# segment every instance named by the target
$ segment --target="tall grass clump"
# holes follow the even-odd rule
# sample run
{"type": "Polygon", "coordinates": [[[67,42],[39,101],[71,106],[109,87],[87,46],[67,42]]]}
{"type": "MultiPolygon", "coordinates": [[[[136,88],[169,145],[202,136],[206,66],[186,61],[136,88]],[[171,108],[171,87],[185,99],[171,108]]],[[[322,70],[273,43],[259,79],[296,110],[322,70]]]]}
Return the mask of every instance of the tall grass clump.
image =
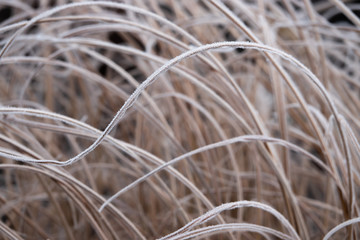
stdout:
{"type": "Polygon", "coordinates": [[[360,239],[360,147],[358,139],[360,134],[360,32],[359,5],[350,1],[270,0],[243,1],[233,0],[166,0],[78,1],[2,0],[0,6],[0,239],[162,239],[360,239]]]}

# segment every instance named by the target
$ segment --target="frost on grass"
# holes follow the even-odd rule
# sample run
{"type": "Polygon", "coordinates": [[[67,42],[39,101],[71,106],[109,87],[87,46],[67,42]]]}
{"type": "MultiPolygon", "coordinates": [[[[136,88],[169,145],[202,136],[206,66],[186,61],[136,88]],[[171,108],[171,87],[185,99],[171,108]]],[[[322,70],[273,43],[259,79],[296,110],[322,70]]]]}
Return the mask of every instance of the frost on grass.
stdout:
{"type": "Polygon", "coordinates": [[[156,0],[106,1],[16,1],[0,1],[0,192],[0,238],[11,239],[275,239],[357,239],[360,232],[358,200],[360,182],[359,139],[359,46],[360,22],[355,5],[338,0],[328,1],[237,1],[233,0],[185,1],[156,0]]]}

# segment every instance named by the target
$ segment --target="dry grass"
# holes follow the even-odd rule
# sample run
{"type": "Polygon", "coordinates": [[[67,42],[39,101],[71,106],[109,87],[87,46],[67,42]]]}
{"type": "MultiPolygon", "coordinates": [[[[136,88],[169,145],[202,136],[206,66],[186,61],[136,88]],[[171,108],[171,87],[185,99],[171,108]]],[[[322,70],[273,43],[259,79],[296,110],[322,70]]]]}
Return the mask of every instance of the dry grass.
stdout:
{"type": "Polygon", "coordinates": [[[0,1],[0,143],[0,234],[3,239],[239,239],[360,239],[359,217],[360,173],[360,146],[358,140],[360,132],[360,32],[359,6],[346,1],[272,0],[268,1],[206,0],[127,0],[123,2],[97,1],[37,1],[0,1]]]}

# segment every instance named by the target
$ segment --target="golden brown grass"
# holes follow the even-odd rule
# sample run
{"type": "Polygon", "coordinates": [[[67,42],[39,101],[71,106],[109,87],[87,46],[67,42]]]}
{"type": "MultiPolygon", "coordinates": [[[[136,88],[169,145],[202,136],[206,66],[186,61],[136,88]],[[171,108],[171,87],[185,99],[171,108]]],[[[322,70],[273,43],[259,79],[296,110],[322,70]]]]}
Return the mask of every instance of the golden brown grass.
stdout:
{"type": "Polygon", "coordinates": [[[358,140],[360,132],[360,20],[356,13],[358,5],[339,0],[325,1],[294,0],[263,1],[211,0],[177,1],[173,0],[75,1],[15,1],[1,1],[0,46],[0,236],[4,239],[285,239],[359,239],[360,147],[358,140]],[[342,21],[333,21],[337,15],[342,21]]]}

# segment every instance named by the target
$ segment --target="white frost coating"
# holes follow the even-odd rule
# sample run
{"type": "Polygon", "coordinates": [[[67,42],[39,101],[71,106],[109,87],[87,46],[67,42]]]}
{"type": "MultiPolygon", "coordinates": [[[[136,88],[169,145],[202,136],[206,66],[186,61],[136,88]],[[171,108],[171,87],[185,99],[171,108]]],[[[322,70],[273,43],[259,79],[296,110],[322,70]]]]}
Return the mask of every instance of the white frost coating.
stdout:
{"type": "Polygon", "coordinates": [[[360,217],[352,219],[351,219],[340,224],[335,227],[331,230],[324,236],[323,240],[327,240],[335,233],[341,229],[347,226],[355,223],[359,223],[360,221],[360,217]]]}
{"type": "Polygon", "coordinates": [[[295,239],[300,239],[300,238],[292,226],[288,221],[283,215],[273,208],[265,204],[253,201],[237,201],[239,202],[226,203],[219,206],[211,210],[199,217],[190,222],[186,225],[178,230],[160,239],[163,240],[168,239],[172,239],[172,237],[176,237],[176,235],[185,233],[197,226],[205,223],[212,219],[217,215],[226,210],[230,210],[238,208],[249,207],[257,208],[262,210],[268,212],[278,219],[282,224],[290,233],[295,239]]]}
{"type": "Polygon", "coordinates": [[[268,236],[270,234],[275,236],[280,239],[287,240],[293,240],[294,238],[276,230],[266,227],[260,225],[244,223],[232,223],[228,224],[220,224],[212,226],[205,227],[180,234],[170,238],[165,240],[177,240],[180,239],[182,240],[194,238],[200,239],[214,234],[226,231],[239,232],[245,231],[248,232],[255,232],[261,235],[268,240],[273,239],[268,236]]]}

